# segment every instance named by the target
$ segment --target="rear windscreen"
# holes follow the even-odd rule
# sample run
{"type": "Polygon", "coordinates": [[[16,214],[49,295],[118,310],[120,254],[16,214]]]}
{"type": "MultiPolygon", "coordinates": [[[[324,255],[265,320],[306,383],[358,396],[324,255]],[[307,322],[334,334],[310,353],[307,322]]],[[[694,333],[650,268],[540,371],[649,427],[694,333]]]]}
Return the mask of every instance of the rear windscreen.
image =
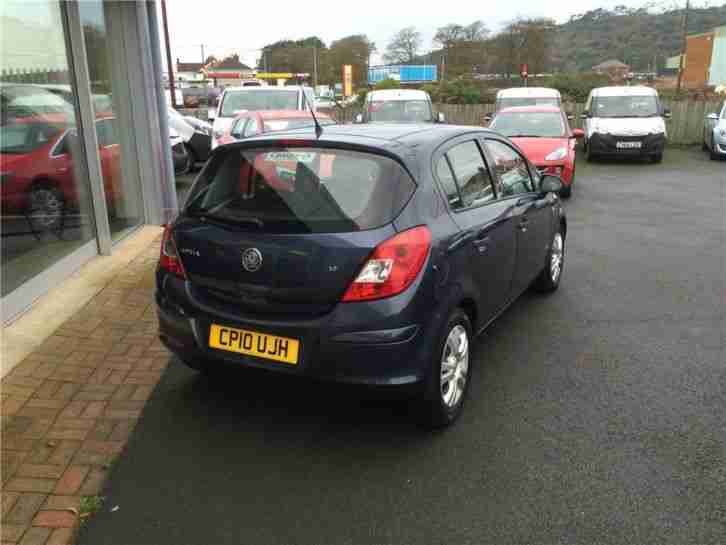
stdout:
{"type": "Polygon", "coordinates": [[[400,212],[415,190],[416,185],[401,165],[394,160],[377,154],[355,151],[308,147],[247,149],[231,149],[221,155],[205,169],[188,200],[186,212],[191,215],[200,215],[255,231],[285,233],[351,232],[376,228],[391,222],[400,212]]]}

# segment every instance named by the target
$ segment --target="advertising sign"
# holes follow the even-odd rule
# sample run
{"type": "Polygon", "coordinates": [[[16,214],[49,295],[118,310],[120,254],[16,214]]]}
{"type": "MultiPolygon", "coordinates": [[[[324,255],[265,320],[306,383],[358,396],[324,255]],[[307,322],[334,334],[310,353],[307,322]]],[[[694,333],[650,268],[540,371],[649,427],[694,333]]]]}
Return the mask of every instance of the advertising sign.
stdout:
{"type": "Polygon", "coordinates": [[[352,82],[352,65],[343,65],[343,92],[344,96],[348,97],[353,95],[352,82]]]}

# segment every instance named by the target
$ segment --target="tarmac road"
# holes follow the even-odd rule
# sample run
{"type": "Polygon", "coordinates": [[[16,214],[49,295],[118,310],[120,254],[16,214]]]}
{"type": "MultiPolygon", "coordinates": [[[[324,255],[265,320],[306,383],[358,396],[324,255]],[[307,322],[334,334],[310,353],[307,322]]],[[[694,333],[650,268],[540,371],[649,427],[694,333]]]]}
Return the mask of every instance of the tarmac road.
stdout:
{"type": "Polygon", "coordinates": [[[572,199],[566,204],[569,216],[568,248],[562,288],[552,296],[525,295],[479,339],[466,411],[454,428],[438,433],[423,432],[410,422],[407,403],[360,389],[250,373],[234,373],[210,382],[177,363],[170,366],[149,402],[124,454],[111,470],[104,510],[81,529],[78,545],[307,544],[713,544],[726,542],[726,197],[726,162],[710,162],[700,150],[668,150],[663,165],[580,162],[572,199]]]}

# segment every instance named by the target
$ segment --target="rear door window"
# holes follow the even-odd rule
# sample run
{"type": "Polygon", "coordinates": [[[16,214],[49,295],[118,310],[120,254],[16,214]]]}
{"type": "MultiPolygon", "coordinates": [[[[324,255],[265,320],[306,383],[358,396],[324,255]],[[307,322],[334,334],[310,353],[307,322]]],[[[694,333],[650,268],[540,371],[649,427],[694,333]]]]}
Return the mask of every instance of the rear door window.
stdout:
{"type": "Polygon", "coordinates": [[[188,200],[187,213],[234,224],[242,228],[263,232],[294,233],[350,232],[377,228],[389,223],[399,214],[417,187],[402,165],[390,158],[367,152],[308,147],[287,147],[283,148],[232,149],[220,155],[205,169],[188,200]]]}
{"type": "Polygon", "coordinates": [[[472,140],[457,145],[446,152],[461,196],[463,206],[468,207],[480,205],[495,199],[494,186],[489,172],[476,142],[472,140]]]}

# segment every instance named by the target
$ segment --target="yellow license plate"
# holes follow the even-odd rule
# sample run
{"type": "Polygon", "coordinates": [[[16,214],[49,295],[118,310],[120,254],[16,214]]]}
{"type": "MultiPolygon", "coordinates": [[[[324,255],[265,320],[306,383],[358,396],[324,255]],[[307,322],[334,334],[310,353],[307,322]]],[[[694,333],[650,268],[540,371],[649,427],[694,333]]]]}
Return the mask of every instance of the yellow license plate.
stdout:
{"type": "Polygon", "coordinates": [[[294,365],[298,364],[299,350],[299,340],[282,337],[212,324],[210,330],[209,347],[276,361],[294,365]]]}

